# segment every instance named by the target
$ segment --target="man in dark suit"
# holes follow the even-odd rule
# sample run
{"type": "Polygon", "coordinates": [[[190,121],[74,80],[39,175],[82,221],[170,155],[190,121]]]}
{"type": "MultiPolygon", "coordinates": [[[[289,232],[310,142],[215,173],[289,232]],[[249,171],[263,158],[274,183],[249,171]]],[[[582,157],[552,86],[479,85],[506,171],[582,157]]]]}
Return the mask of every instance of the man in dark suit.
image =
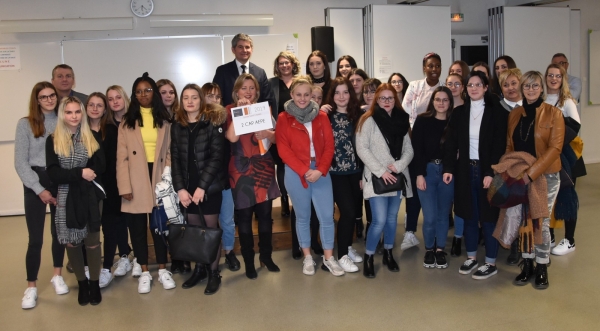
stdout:
{"type": "Polygon", "coordinates": [[[249,62],[253,49],[253,43],[251,37],[245,34],[241,33],[234,36],[232,40],[232,46],[231,50],[235,57],[233,61],[220,66],[216,70],[215,75],[212,82],[218,84],[221,89],[222,99],[224,107],[232,103],[232,93],[234,84],[239,75],[243,73],[251,73],[257,80],[260,87],[260,94],[258,102],[268,101],[272,110],[277,111],[273,94],[265,72],[263,69],[254,64],[249,62]]]}

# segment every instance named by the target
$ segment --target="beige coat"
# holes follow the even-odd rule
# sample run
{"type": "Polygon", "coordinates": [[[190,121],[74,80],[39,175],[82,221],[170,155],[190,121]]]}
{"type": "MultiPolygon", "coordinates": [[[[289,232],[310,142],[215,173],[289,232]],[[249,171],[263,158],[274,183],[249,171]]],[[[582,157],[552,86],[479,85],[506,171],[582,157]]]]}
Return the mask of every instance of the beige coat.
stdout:
{"type": "Polygon", "coordinates": [[[140,128],[137,123],[134,129],[126,127],[124,122],[119,126],[118,135],[117,162],[117,183],[120,196],[131,193],[134,198],[130,201],[122,198],[122,202],[121,211],[134,214],[145,213],[151,213],[152,209],[155,204],[155,197],[154,188],[157,182],[161,181],[161,176],[165,166],[170,165],[170,159],[168,154],[170,146],[170,128],[171,124],[167,122],[163,124],[162,128],[158,128],[158,132],[152,177],[152,182],[149,180],[148,165],[140,128]]]}

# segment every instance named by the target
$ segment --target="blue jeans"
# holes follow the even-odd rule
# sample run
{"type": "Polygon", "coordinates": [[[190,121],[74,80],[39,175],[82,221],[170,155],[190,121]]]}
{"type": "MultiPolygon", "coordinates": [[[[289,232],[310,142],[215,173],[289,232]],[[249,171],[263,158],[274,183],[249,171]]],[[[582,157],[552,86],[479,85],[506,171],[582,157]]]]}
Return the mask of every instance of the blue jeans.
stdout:
{"type": "Polygon", "coordinates": [[[463,237],[464,231],[464,226],[465,222],[462,218],[455,214],[454,217],[454,237],[460,238],[463,237]]]}
{"type": "Polygon", "coordinates": [[[227,251],[232,250],[234,246],[235,238],[234,208],[234,203],[231,190],[232,189],[222,190],[222,203],[220,212],[219,217],[220,226],[223,231],[222,235],[222,239],[223,249],[227,251]]]}
{"type": "Polygon", "coordinates": [[[385,197],[383,196],[371,197],[369,200],[371,206],[372,218],[372,222],[367,235],[366,250],[366,254],[370,255],[374,254],[382,232],[384,236],[384,249],[392,249],[394,244],[396,233],[398,212],[401,202],[402,196],[401,192],[397,192],[396,196],[385,197]]]}
{"type": "Polygon", "coordinates": [[[471,200],[472,218],[464,220],[465,231],[464,232],[467,256],[476,256],[479,237],[479,225],[480,223],[485,241],[485,247],[486,255],[485,262],[488,263],[494,264],[498,253],[499,245],[498,241],[492,235],[494,231],[496,224],[495,220],[480,220],[479,203],[479,195],[481,190],[483,190],[483,180],[479,165],[475,166],[469,164],[470,170],[469,170],[471,189],[471,200]]]}
{"type": "MultiPolygon", "coordinates": [[[[284,180],[288,193],[292,201],[296,215],[296,225],[298,240],[301,248],[311,248],[310,224],[311,212],[311,200],[313,204],[320,224],[320,236],[323,249],[330,250],[334,248],[334,224],[333,215],[334,205],[331,178],[329,175],[319,178],[316,182],[312,183],[308,182],[308,188],[304,188],[298,174],[286,165],[284,180]]],[[[315,162],[313,161],[310,166],[311,169],[315,169],[315,162]]],[[[304,174],[299,175],[304,176],[304,174]]]]}
{"type": "Polygon", "coordinates": [[[416,188],[420,200],[424,216],[423,227],[423,233],[426,250],[433,250],[436,244],[438,249],[443,249],[445,245],[449,227],[448,216],[454,193],[454,180],[448,184],[443,183],[443,165],[430,162],[426,168],[427,175],[425,176],[426,190],[422,191],[416,188]]]}

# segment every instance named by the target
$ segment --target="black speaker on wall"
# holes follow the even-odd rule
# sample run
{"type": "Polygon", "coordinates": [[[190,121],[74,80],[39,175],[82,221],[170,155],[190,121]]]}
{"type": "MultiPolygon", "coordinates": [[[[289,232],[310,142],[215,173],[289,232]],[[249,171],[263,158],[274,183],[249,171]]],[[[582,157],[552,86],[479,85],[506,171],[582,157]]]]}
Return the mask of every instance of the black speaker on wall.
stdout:
{"type": "Polygon", "coordinates": [[[324,26],[311,27],[311,37],[312,51],[319,50],[325,54],[329,62],[335,61],[334,46],[334,31],[333,27],[324,26]]]}

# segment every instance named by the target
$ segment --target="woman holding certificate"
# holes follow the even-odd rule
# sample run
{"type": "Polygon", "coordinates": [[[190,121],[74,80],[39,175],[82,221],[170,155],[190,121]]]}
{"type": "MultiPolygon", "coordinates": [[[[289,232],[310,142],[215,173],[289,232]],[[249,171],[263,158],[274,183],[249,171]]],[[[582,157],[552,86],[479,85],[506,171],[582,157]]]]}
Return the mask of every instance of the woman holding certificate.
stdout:
{"type": "Polygon", "coordinates": [[[255,213],[258,219],[260,263],[272,272],[279,272],[280,268],[272,261],[272,220],[271,216],[272,206],[272,200],[279,197],[280,193],[275,178],[275,170],[274,161],[269,151],[260,152],[265,139],[271,143],[275,143],[275,133],[273,129],[259,131],[240,135],[236,134],[231,113],[232,108],[251,105],[256,103],[260,94],[260,87],[255,77],[250,74],[242,74],[237,79],[234,85],[232,94],[233,104],[227,106],[227,128],[226,137],[231,143],[231,157],[229,165],[229,177],[238,218],[238,229],[242,255],[244,259],[247,277],[251,279],[257,279],[257,274],[254,264],[254,242],[252,230],[252,218],[255,213]]]}

